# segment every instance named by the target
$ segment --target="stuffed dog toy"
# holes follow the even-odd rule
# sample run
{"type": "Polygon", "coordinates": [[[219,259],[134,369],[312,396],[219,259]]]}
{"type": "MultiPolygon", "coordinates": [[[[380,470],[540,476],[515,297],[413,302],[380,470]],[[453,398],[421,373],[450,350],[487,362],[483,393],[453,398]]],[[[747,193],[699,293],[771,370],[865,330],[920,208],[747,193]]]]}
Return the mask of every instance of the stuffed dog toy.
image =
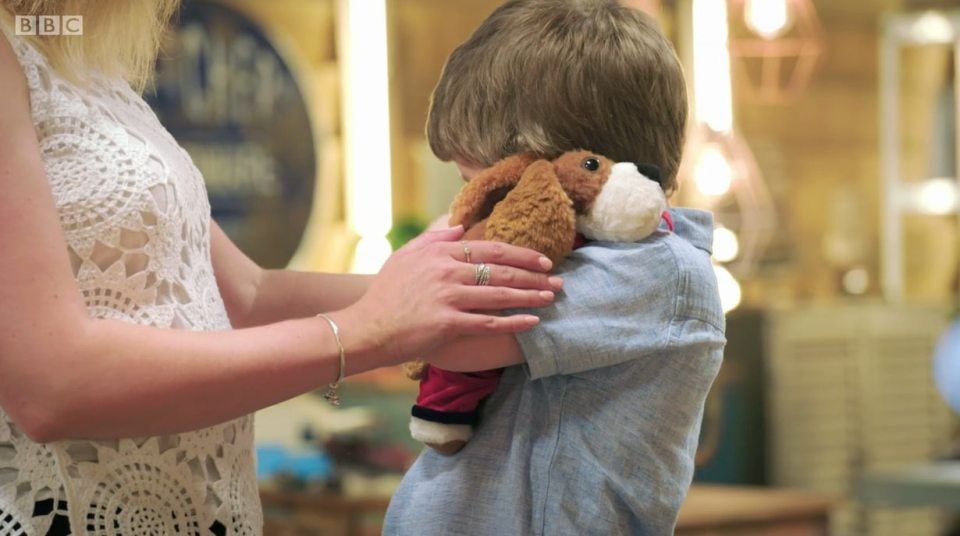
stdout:
{"type": "MultiPolygon", "coordinates": [[[[466,230],[464,239],[500,241],[540,251],[556,265],[572,252],[579,240],[638,241],[655,232],[667,210],[665,194],[659,183],[660,175],[657,166],[612,161],[594,153],[580,150],[565,153],[551,161],[525,154],[510,156],[481,172],[463,187],[451,206],[450,225],[462,224],[466,230]]],[[[479,404],[495,390],[501,370],[472,373],[455,373],[431,367],[421,360],[405,365],[408,377],[420,381],[420,392],[413,408],[410,429],[413,437],[445,455],[454,454],[465,446],[477,421],[479,404]]]]}

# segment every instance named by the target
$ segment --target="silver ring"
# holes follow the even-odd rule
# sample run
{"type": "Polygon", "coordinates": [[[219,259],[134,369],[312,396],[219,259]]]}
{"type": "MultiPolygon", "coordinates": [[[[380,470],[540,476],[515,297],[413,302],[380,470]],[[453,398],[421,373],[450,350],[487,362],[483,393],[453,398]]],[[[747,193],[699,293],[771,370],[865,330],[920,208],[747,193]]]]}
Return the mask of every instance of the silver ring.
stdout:
{"type": "Polygon", "coordinates": [[[475,284],[478,286],[484,286],[489,284],[490,280],[491,270],[489,266],[482,262],[475,264],[475,284]]]}
{"type": "Polygon", "coordinates": [[[461,240],[460,242],[463,248],[463,250],[465,257],[465,262],[469,263],[473,262],[471,260],[471,250],[466,241],[467,240],[461,240]]]}

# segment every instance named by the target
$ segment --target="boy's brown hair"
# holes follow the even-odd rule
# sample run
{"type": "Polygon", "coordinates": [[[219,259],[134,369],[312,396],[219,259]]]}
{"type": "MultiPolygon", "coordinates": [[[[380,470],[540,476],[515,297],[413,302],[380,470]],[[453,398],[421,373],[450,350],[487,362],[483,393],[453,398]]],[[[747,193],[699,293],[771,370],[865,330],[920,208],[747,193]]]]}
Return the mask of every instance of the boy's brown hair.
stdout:
{"type": "Polygon", "coordinates": [[[568,150],[583,149],[594,151],[616,161],[649,162],[662,168],[661,184],[668,193],[674,190],[685,134],[687,103],[683,71],[675,52],[652,18],[613,0],[509,0],[494,11],[467,40],[450,55],[432,97],[427,128],[428,139],[433,152],[443,160],[460,159],[472,165],[488,166],[510,154],[531,152],[551,159],[568,150]]]}

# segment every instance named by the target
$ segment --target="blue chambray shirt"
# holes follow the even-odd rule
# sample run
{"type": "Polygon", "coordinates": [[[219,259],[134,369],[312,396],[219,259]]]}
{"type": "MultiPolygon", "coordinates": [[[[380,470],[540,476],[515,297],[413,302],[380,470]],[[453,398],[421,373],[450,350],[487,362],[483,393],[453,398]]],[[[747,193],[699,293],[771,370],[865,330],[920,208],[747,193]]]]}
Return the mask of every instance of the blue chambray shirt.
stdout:
{"type": "Polygon", "coordinates": [[[460,453],[448,458],[426,448],[403,479],[386,514],[384,535],[448,536],[453,535],[640,535],[672,535],[678,511],[690,485],[704,401],[721,364],[725,324],[710,258],[713,225],[710,213],[686,209],[671,209],[676,231],[661,230],[638,243],[592,242],[577,250],[557,268],[565,279],[564,291],[552,306],[535,311],[543,320],[535,329],[516,335],[527,363],[505,369],[497,391],[487,400],[473,438],[460,453]]]}

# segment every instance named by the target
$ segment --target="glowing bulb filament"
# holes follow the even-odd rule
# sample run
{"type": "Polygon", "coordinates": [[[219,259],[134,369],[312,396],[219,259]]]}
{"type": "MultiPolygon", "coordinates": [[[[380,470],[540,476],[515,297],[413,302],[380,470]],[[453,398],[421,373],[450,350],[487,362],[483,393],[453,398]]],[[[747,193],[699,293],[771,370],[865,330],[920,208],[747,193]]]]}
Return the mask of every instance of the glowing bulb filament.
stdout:
{"type": "Polygon", "coordinates": [[[697,187],[703,194],[710,196],[720,196],[726,194],[730,189],[734,179],[734,171],[726,156],[715,145],[708,145],[701,150],[694,172],[694,180],[697,187]]]}
{"type": "Polygon", "coordinates": [[[792,24],[788,0],[747,0],[744,8],[745,22],[750,29],[765,39],[774,39],[786,32],[792,24]]]}

